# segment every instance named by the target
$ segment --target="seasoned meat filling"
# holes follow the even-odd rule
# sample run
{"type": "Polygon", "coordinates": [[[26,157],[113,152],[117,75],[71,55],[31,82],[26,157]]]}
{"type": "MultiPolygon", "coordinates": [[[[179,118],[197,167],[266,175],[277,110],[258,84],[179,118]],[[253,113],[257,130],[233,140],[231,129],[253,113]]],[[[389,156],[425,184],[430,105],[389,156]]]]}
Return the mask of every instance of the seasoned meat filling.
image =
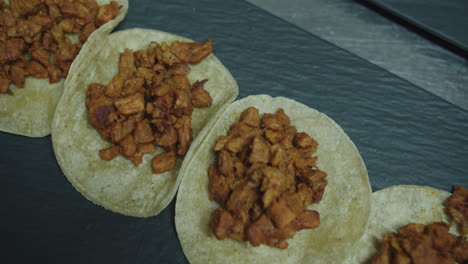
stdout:
{"type": "Polygon", "coordinates": [[[393,233],[389,235],[382,234],[384,247],[382,251],[372,259],[371,264],[377,264],[412,263],[439,264],[468,263],[468,242],[464,236],[456,236],[448,233],[449,228],[449,224],[442,222],[437,222],[426,226],[422,224],[409,224],[399,229],[397,233],[393,233]]]}
{"type": "Polygon", "coordinates": [[[445,205],[448,213],[459,226],[462,234],[468,235],[468,191],[464,187],[460,185],[456,185],[453,189],[453,194],[445,201],[445,205]]]}
{"type": "Polygon", "coordinates": [[[9,6],[2,2],[0,13],[0,66],[4,69],[0,73],[0,94],[13,94],[8,88],[11,82],[20,88],[24,88],[25,78],[29,76],[40,79],[49,77],[49,83],[55,83],[66,77],[73,61],[78,54],[82,45],[88,38],[94,30],[116,17],[121,7],[113,0],[107,5],[99,6],[95,0],[55,0],[51,1],[39,0],[10,0],[9,6]],[[65,34],[70,33],[77,33],[81,31],[78,43],[73,44],[65,34]]]}
{"type": "Polygon", "coordinates": [[[211,107],[212,99],[209,93],[203,88],[207,80],[197,81],[192,86],[186,76],[190,71],[189,67],[179,56],[186,58],[197,58],[196,63],[210,54],[212,50],[211,40],[203,44],[176,42],[170,46],[165,43],[150,42],[146,51],[140,50],[133,52],[127,49],[120,55],[119,72],[106,86],[98,83],[89,84],[86,100],[89,122],[100,134],[105,139],[113,145],[98,152],[103,160],[109,161],[118,156],[122,155],[131,161],[135,166],[139,166],[143,161],[144,154],[156,152],[155,143],[167,151],[152,158],[152,167],[153,173],[158,174],[171,170],[176,166],[177,156],[184,156],[189,149],[192,139],[192,130],[191,123],[193,107],[211,107]],[[176,44],[177,56],[170,50],[176,44]],[[191,46],[204,48],[192,49],[191,46]]]}
{"type": "Polygon", "coordinates": [[[234,123],[226,136],[220,136],[213,150],[218,153],[217,163],[212,165],[208,170],[210,199],[218,202],[222,206],[214,211],[210,223],[211,228],[217,239],[222,240],[228,236],[234,239],[242,241],[248,240],[254,247],[263,244],[283,249],[288,247],[287,239],[292,238],[298,230],[316,228],[320,225],[319,213],[305,208],[310,204],[320,202],[327,183],[327,174],[319,169],[316,164],[317,157],[311,157],[317,148],[318,143],[306,133],[298,133],[295,127],[290,125],[290,118],[280,109],[274,114],[264,113],[261,119],[258,109],[250,107],[241,114],[239,122],[234,123]]]}

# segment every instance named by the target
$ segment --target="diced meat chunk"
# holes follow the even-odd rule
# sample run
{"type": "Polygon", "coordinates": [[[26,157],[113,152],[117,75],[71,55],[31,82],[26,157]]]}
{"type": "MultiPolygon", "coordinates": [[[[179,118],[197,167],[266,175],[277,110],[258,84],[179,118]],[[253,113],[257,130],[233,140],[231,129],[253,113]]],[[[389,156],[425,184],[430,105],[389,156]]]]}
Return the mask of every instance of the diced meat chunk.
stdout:
{"type": "Polygon", "coordinates": [[[267,113],[263,114],[263,126],[268,129],[276,130],[280,130],[285,129],[290,126],[290,121],[289,117],[285,114],[283,109],[280,108],[275,114],[271,114],[267,113]]]}
{"type": "Polygon", "coordinates": [[[12,39],[4,40],[0,40],[0,64],[2,64],[14,61],[19,59],[23,57],[22,50],[23,47],[24,49],[24,42],[22,39],[14,38],[10,38],[12,39]]]}
{"type": "Polygon", "coordinates": [[[208,80],[206,79],[200,82],[198,81],[193,84],[191,89],[192,93],[192,102],[193,106],[197,107],[202,108],[208,107],[212,105],[212,99],[209,93],[204,89],[204,85],[208,80]]]}
{"type": "Polygon", "coordinates": [[[228,183],[226,182],[226,178],[220,174],[215,165],[211,165],[208,171],[209,180],[210,200],[214,200],[223,205],[224,205],[231,191],[230,190],[228,183]]]}
{"type": "Polygon", "coordinates": [[[117,109],[119,113],[126,115],[134,114],[145,110],[145,103],[143,95],[141,93],[137,93],[126,97],[116,99],[115,102],[115,106],[117,109]]]}
{"type": "Polygon", "coordinates": [[[11,81],[5,78],[1,77],[0,78],[0,94],[5,94],[10,92],[9,90],[9,86],[11,82],[11,81]]]}
{"type": "Polygon", "coordinates": [[[259,136],[257,136],[253,138],[250,148],[252,150],[248,159],[248,162],[252,164],[255,163],[268,163],[270,160],[270,146],[263,137],[259,136]]]}
{"type": "Polygon", "coordinates": [[[89,37],[96,29],[95,24],[91,22],[87,24],[83,27],[82,33],[81,31],[79,38],[79,39],[82,43],[86,42],[89,37]]]}
{"type": "Polygon", "coordinates": [[[111,136],[113,142],[117,143],[129,135],[135,130],[136,126],[136,122],[134,118],[130,118],[122,122],[116,123],[113,127],[112,129],[111,136]]]}
{"type": "Polygon", "coordinates": [[[120,6],[115,1],[111,1],[109,4],[99,7],[98,13],[95,22],[96,26],[99,27],[103,25],[113,19],[117,16],[120,9],[120,6]]]}
{"type": "Polygon", "coordinates": [[[178,137],[178,142],[179,142],[177,154],[181,156],[184,156],[187,152],[190,146],[192,138],[191,116],[184,115],[176,125],[178,137]]]}
{"type": "Polygon", "coordinates": [[[210,223],[210,226],[214,232],[215,235],[218,240],[222,240],[226,238],[231,227],[234,223],[234,221],[232,215],[227,211],[221,208],[217,208],[213,213],[210,223]]]}
{"type": "Polygon", "coordinates": [[[176,55],[181,61],[186,62],[193,64],[197,64],[206,57],[213,51],[212,41],[213,40],[209,39],[204,43],[195,42],[189,43],[176,41],[172,43],[170,47],[170,51],[176,55]]]}
{"type": "Polygon", "coordinates": [[[453,219],[455,223],[457,223],[461,231],[464,235],[468,235],[468,191],[464,187],[460,185],[453,186],[453,193],[445,202],[446,207],[448,212],[453,219]]]}
{"type": "Polygon", "coordinates": [[[242,113],[240,117],[240,122],[250,126],[259,128],[260,126],[261,121],[260,120],[259,110],[253,107],[250,107],[245,110],[242,113]]]}
{"type": "Polygon", "coordinates": [[[103,160],[108,161],[109,161],[120,155],[119,148],[118,146],[114,145],[110,147],[105,149],[99,150],[99,155],[103,160]]]}
{"type": "Polygon", "coordinates": [[[26,66],[26,62],[21,60],[12,64],[10,70],[10,79],[16,86],[20,88],[24,88],[25,78],[27,75],[26,66]]]}
{"type": "Polygon", "coordinates": [[[28,74],[38,79],[47,78],[48,76],[48,72],[46,68],[41,64],[33,60],[29,60],[26,64],[28,74]]]}
{"type": "Polygon", "coordinates": [[[155,156],[152,160],[152,166],[153,172],[154,174],[158,174],[166,172],[171,170],[175,168],[176,163],[177,159],[177,155],[173,152],[166,152],[155,156]]]}
{"type": "Polygon", "coordinates": [[[138,143],[149,143],[154,141],[154,138],[151,127],[150,126],[149,120],[146,119],[141,122],[140,122],[136,125],[135,136],[135,141],[138,143]]]}
{"type": "Polygon", "coordinates": [[[19,17],[34,13],[38,5],[42,3],[44,1],[42,0],[10,0],[10,7],[13,12],[19,17]]]}
{"type": "Polygon", "coordinates": [[[119,142],[120,149],[121,155],[122,153],[125,157],[129,158],[133,157],[136,153],[137,149],[137,146],[132,135],[129,135],[119,142]]]}
{"type": "Polygon", "coordinates": [[[107,127],[113,123],[117,117],[115,108],[114,107],[113,100],[104,96],[100,96],[90,101],[88,105],[88,118],[93,127],[99,129],[103,129],[107,127]]]}
{"type": "Polygon", "coordinates": [[[286,201],[284,199],[280,199],[277,201],[272,203],[270,207],[268,207],[268,212],[276,227],[281,229],[285,227],[295,219],[296,219],[296,215],[292,210],[288,208],[286,201]]]}

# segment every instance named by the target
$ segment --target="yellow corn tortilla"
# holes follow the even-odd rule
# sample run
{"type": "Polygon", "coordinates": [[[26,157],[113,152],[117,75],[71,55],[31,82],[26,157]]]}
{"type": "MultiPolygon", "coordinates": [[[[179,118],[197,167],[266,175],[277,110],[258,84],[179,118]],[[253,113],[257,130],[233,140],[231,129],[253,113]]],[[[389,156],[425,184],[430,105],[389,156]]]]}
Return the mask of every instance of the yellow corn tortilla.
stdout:
{"type": "MultiPolygon", "coordinates": [[[[79,63],[67,80],[64,93],[58,105],[53,122],[52,133],[53,146],[57,160],[65,175],[75,188],[91,201],[108,209],[121,214],[140,217],[147,217],[155,215],[165,208],[175,195],[180,179],[178,172],[183,162],[180,158],[174,170],[157,175],[152,173],[151,160],[154,154],[146,154],[143,159],[143,163],[136,167],[126,158],[119,156],[108,162],[101,159],[98,154],[99,150],[110,146],[89,123],[85,101],[86,94],[89,84],[96,82],[106,85],[118,73],[119,63],[119,54],[127,48],[134,50],[142,49],[146,50],[148,44],[152,41],[171,43],[176,40],[183,41],[191,41],[185,38],[160,31],[143,29],[132,29],[111,34],[97,42],[93,42],[87,48],[79,59],[79,63]]],[[[212,106],[205,108],[194,108],[192,117],[193,141],[189,150],[184,159],[185,163],[193,156],[193,152],[203,137],[201,131],[210,117],[235,99],[238,93],[238,88],[237,84],[229,72],[214,55],[210,55],[197,65],[190,65],[192,71],[187,75],[191,84],[198,80],[208,79],[204,87],[210,94],[213,100],[212,106]]],[[[158,153],[162,152],[162,147],[158,147],[158,153]]]]}
{"type": "Polygon", "coordinates": [[[181,173],[183,178],[177,195],[175,222],[178,236],[184,252],[190,263],[295,263],[339,263],[351,252],[353,247],[365,230],[370,212],[370,198],[371,190],[365,165],[358,151],[353,143],[340,127],[331,119],[324,114],[292,100],[281,97],[272,98],[266,94],[248,97],[233,103],[224,111],[219,113],[205,129],[209,130],[204,140],[193,155],[191,161],[181,168],[181,173]],[[310,230],[300,230],[293,238],[288,240],[289,248],[282,250],[263,245],[254,248],[249,242],[241,242],[228,238],[222,241],[217,240],[210,229],[209,224],[213,210],[220,205],[209,200],[207,168],[216,160],[215,154],[212,150],[219,136],[225,135],[233,122],[239,117],[241,112],[251,106],[258,108],[261,113],[275,113],[278,108],[283,108],[291,120],[291,125],[296,126],[298,132],[305,132],[318,141],[319,145],[316,154],[318,158],[317,166],[328,174],[328,185],[319,204],[314,204],[307,208],[319,211],[321,224],[318,228],[310,230]]]}
{"type": "Polygon", "coordinates": [[[435,222],[443,221],[451,224],[450,233],[457,234],[456,227],[445,213],[443,203],[450,195],[448,192],[430,187],[422,186],[398,185],[374,192],[371,196],[371,213],[368,228],[358,243],[353,254],[343,263],[366,263],[383,248],[381,233],[389,234],[410,223],[420,223],[426,225],[435,222]]]}
{"type": "MultiPolygon", "coordinates": [[[[14,93],[13,97],[7,94],[0,94],[0,131],[31,137],[43,137],[51,134],[51,125],[56,106],[62,94],[64,86],[65,79],[61,79],[58,83],[49,84],[49,78],[42,79],[38,79],[31,77],[27,77],[25,81],[25,88],[18,88],[13,84],[10,85],[10,90],[14,93]]],[[[92,42],[110,33],[124,18],[128,10],[128,0],[114,0],[122,7],[117,16],[113,19],[93,32],[83,46],[83,50],[89,45],[88,42],[92,42]]],[[[78,34],[66,34],[74,43],[78,41],[78,34]]],[[[107,4],[112,0],[95,0],[99,5],[103,5],[107,4]]],[[[73,63],[69,72],[72,72],[76,63],[73,63]]],[[[8,0],[5,2],[9,4],[8,0]]],[[[74,62],[79,58],[77,57],[74,62]]]]}

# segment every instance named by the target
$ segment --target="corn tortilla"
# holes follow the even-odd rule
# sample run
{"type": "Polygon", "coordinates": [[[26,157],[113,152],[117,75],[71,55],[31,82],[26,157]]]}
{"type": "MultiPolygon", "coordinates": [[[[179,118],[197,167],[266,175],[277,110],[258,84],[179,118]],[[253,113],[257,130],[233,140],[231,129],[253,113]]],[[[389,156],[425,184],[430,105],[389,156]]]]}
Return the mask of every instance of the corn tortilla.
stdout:
{"type": "Polygon", "coordinates": [[[426,225],[435,222],[443,221],[451,224],[450,233],[457,234],[456,227],[445,213],[443,203],[450,195],[448,192],[430,187],[423,186],[397,185],[376,192],[371,195],[371,213],[368,228],[358,243],[353,253],[344,263],[366,263],[383,248],[381,233],[389,234],[393,232],[397,232],[399,228],[411,223],[420,223],[426,225]]]}
{"type": "Polygon", "coordinates": [[[224,111],[218,113],[207,128],[208,132],[189,163],[185,163],[181,170],[183,177],[177,197],[175,222],[178,236],[184,252],[190,263],[319,263],[339,263],[351,252],[353,247],[365,230],[370,212],[370,198],[371,190],[365,165],[356,147],[340,127],[326,115],[297,102],[283,97],[272,98],[266,94],[248,97],[233,103],[224,111]],[[328,183],[322,201],[307,208],[319,211],[321,224],[317,229],[301,230],[293,238],[288,240],[289,248],[282,250],[263,245],[254,248],[249,242],[239,242],[229,238],[222,241],[217,240],[210,229],[209,224],[213,210],[220,206],[215,202],[209,200],[207,168],[215,162],[215,154],[212,150],[219,136],[226,134],[230,126],[239,116],[241,112],[252,105],[262,113],[273,113],[282,107],[291,120],[291,125],[296,126],[298,132],[305,132],[318,141],[319,145],[316,154],[318,158],[317,166],[328,174],[328,183]]]}
{"type": "MultiPolygon", "coordinates": [[[[25,78],[25,88],[18,88],[13,84],[10,85],[10,90],[15,94],[12,96],[5,94],[0,95],[0,131],[31,137],[43,137],[51,134],[51,125],[56,106],[62,94],[66,80],[62,78],[58,83],[49,84],[49,78],[41,79],[30,77],[25,78]]],[[[116,17],[93,32],[83,46],[82,50],[89,46],[91,42],[99,41],[99,39],[108,34],[123,20],[127,13],[128,9],[128,0],[114,0],[122,7],[119,13],[116,17]]],[[[78,35],[74,34],[73,35],[65,34],[75,43],[78,39],[78,35]]],[[[112,0],[95,0],[99,5],[103,5],[107,4],[112,0]]],[[[69,73],[77,66],[75,62],[79,56],[78,55],[71,67],[69,73]]],[[[5,2],[9,4],[8,0],[5,2]]]]}
{"type": "MultiPolygon", "coordinates": [[[[75,188],[91,201],[108,209],[121,214],[139,217],[147,217],[155,215],[165,208],[174,196],[180,181],[178,173],[183,161],[179,159],[175,169],[158,175],[152,173],[151,164],[152,154],[145,155],[139,167],[135,167],[129,159],[119,156],[108,162],[101,159],[98,154],[99,150],[110,146],[89,123],[85,101],[86,94],[89,84],[96,82],[106,85],[118,72],[119,64],[119,55],[126,47],[133,50],[146,49],[147,45],[152,41],[171,43],[176,40],[183,41],[191,41],[182,37],[159,31],[144,29],[132,29],[114,33],[107,36],[87,47],[84,55],[79,58],[79,65],[67,80],[65,91],[58,105],[53,122],[52,133],[53,146],[57,160],[65,175],[75,188]]],[[[204,87],[210,94],[213,99],[213,103],[211,107],[200,109],[195,107],[192,116],[193,141],[189,151],[184,158],[185,163],[192,157],[193,149],[197,147],[203,136],[201,132],[209,117],[233,101],[239,92],[237,84],[229,72],[214,55],[210,55],[197,65],[190,65],[191,71],[187,76],[191,84],[198,80],[209,79],[204,87]]],[[[162,153],[162,147],[157,147],[157,153],[162,153]]]]}

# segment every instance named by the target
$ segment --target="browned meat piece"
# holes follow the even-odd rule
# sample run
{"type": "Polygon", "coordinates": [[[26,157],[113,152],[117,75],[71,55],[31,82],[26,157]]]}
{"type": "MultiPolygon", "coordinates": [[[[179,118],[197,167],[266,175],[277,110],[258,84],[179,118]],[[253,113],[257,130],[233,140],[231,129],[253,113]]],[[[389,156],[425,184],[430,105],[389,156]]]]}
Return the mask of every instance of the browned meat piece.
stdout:
{"type": "Polygon", "coordinates": [[[154,143],[147,143],[145,144],[139,144],[138,147],[138,152],[141,153],[152,153],[156,152],[156,149],[154,145],[152,144],[154,143]]]}
{"type": "Polygon", "coordinates": [[[294,183],[287,178],[285,173],[278,169],[274,167],[267,166],[263,168],[263,175],[264,175],[262,183],[260,190],[263,192],[262,201],[265,208],[269,207],[273,201],[277,198],[294,183]]]}
{"type": "Polygon", "coordinates": [[[218,151],[222,150],[227,142],[230,140],[230,137],[226,136],[220,136],[217,141],[214,148],[213,147],[213,151],[217,152],[218,151]]]}
{"type": "Polygon", "coordinates": [[[276,130],[280,130],[288,128],[290,126],[290,122],[289,117],[285,114],[283,109],[279,109],[275,114],[271,114],[267,113],[263,114],[263,126],[268,129],[276,130]]]}
{"type": "Polygon", "coordinates": [[[289,208],[286,202],[287,201],[283,199],[279,199],[278,201],[272,203],[270,207],[268,207],[268,211],[267,211],[270,217],[273,221],[276,227],[280,229],[285,227],[294,220],[295,220],[297,216],[296,216],[295,212],[290,209],[289,208]]]}
{"type": "Polygon", "coordinates": [[[209,93],[204,89],[204,85],[208,80],[206,79],[200,82],[198,81],[193,84],[191,89],[192,95],[192,102],[193,106],[201,108],[208,107],[212,105],[212,99],[209,93]]]}
{"type": "Polygon", "coordinates": [[[11,92],[10,90],[9,92],[9,86],[11,82],[11,81],[5,78],[1,77],[0,78],[0,94],[12,93],[11,92]]]}
{"type": "MultiPolygon", "coordinates": [[[[6,27],[13,26],[16,24],[16,20],[12,13],[8,10],[0,10],[0,26],[6,27]]],[[[1,1],[0,3],[2,3],[1,1]]]]}
{"type": "Polygon", "coordinates": [[[447,211],[453,219],[455,223],[457,223],[461,231],[464,235],[468,235],[468,192],[462,185],[457,185],[453,187],[453,193],[445,202],[445,206],[447,207],[447,211]]]}
{"type": "Polygon", "coordinates": [[[58,67],[50,65],[47,69],[48,70],[49,82],[51,83],[55,83],[60,81],[62,77],[63,73],[62,72],[58,67]]]}
{"type": "Polygon", "coordinates": [[[154,57],[152,57],[148,56],[144,50],[138,50],[134,52],[133,55],[135,59],[135,63],[136,67],[140,67],[149,68],[151,69],[155,62],[154,57]]]}
{"type": "Polygon", "coordinates": [[[111,136],[112,140],[112,142],[117,143],[121,141],[121,140],[129,135],[135,130],[137,121],[133,118],[129,118],[123,122],[119,122],[115,124],[112,128],[111,136]]]}
{"type": "Polygon", "coordinates": [[[224,205],[231,191],[226,181],[226,178],[220,174],[215,165],[212,165],[208,170],[208,174],[210,183],[209,184],[210,196],[210,200],[214,200],[223,205],[224,205]]]}
{"type": "Polygon", "coordinates": [[[98,13],[95,22],[96,26],[99,27],[103,25],[117,16],[119,11],[121,7],[115,1],[111,1],[108,5],[106,5],[99,7],[98,13]]]}
{"type": "Polygon", "coordinates": [[[145,79],[136,77],[137,78],[133,78],[126,80],[123,87],[123,91],[121,93],[122,96],[127,96],[133,94],[137,92],[141,92],[144,82],[144,80],[145,79]]]}
{"type": "MultiPolygon", "coordinates": [[[[289,148],[292,147],[292,144],[296,134],[297,134],[297,130],[294,126],[290,126],[292,127],[288,127],[285,131],[284,129],[283,135],[280,141],[280,142],[285,148],[289,148]]],[[[310,155],[313,153],[309,153],[310,155]]]]}
{"type": "Polygon", "coordinates": [[[146,85],[151,85],[155,76],[155,73],[150,69],[142,67],[138,67],[137,70],[136,77],[143,78],[145,82],[146,85]]]}
{"type": "MultiPolygon", "coordinates": [[[[177,64],[175,66],[169,67],[168,72],[172,75],[185,75],[189,74],[191,70],[187,63],[181,63],[177,64]]],[[[155,70],[154,68],[153,71],[155,70]]]]}
{"type": "Polygon", "coordinates": [[[119,73],[122,73],[126,78],[127,79],[131,77],[134,72],[134,67],[135,69],[134,63],[134,59],[133,54],[130,49],[125,49],[123,53],[120,54],[119,65],[119,73]]]}
{"type": "Polygon", "coordinates": [[[57,44],[61,45],[65,42],[65,38],[64,33],[61,27],[57,25],[53,25],[49,32],[54,40],[57,44]]]}
{"type": "Polygon", "coordinates": [[[89,108],[92,103],[92,101],[102,96],[104,96],[105,86],[98,83],[93,83],[89,85],[86,96],[86,104],[88,107],[89,108]]]}
{"type": "Polygon", "coordinates": [[[166,152],[155,156],[152,160],[152,166],[153,172],[154,174],[158,174],[166,172],[171,170],[174,169],[175,165],[176,165],[177,157],[175,153],[173,152],[166,152]]]}
{"type": "MultiPolygon", "coordinates": [[[[48,13],[50,18],[54,21],[58,21],[62,16],[60,9],[57,5],[51,4],[52,5],[48,5],[48,13]]],[[[47,4],[47,1],[46,2],[47,4]]]]}
{"type": "Polygon", "coordinates": [[[210,223],[210,226],[214,232],[215,235],[218,240],[222,240],[226,238],[226,237],[229,233],[231,227],[234,223],[234,221],[232,215],[227,211],[221,208],[217,208],[213,213],[210,223]]]}
{"type": "Polygon", "coordinates": [[[143,95],[141,93],[137,93],[126,97],[116,99],[115,102],[115,106],[117,109],[119,113],[126,115],[134,114],[145,110],[145,103],[143,95]]]}
{"type": "Polygon", "coordinates": [[[178,137],[177,134],[177,129],[172,126],[167,126],[164,131],[163,133],[159,134],[156,135],[155,139],[157,144],[163,147],[168,151],[172,151],[175,150],[175,146],[177,142],[178,137]]]}
{"type": "Polygon", "coordinates": [[[93,22],[89,22],[91,23],[86,24],[83,28],[81,33],[80,34],[79,39],[81,42],[82,43],[86,42],[89,37],[96,29],[96,28],[93,22]]]}
{"type": "Polygon", "coordinates": [[[82,25],[78,23],[78,21],[74,18],[65,18],[59,22],[59,25],[65,33],[76,33],[80,31],[82,27],[82,25]]]}
{"type": "Polygon", "coordinates": [[[37,15],[30,17],[29,20],[33,23],[42,27],[44,27],[48,28],[52,25],[52,21],[53,22],[51,18],[44,14],[37,14],[37,15]]]}
{"type": "Polygon", "coordinates": [[[262,214],[257,220],[248,227],[247,231],[247,235],[248,239],[253,246],[258,246],[261,244],[269,244],[268,238],[269,234],[271,234],[274,232],[275,228],[272,222],[269,217],[268,217],[264,214],[262,214]]]}
{"type": "Polygon", "coordinates": [[[137,124],[135,132],[135,141],[138,143],[149,143],[154,141],[154,137],[150,125],[148,118],[137,124]]]}
{"type": "Polygon", "coordinates": [[[14,14],[15,13],[17,17],[21,17],[30,14],[35,13],[38,6],[40,4],[44,2],[44,0],[10,0],[10,7],[14,14]]]}
{"type": "Polygon", "coordinates": [[[301,133],[297,133],[294,140],[294,145],[299,148],[311,148],[311,147],[315,149],[313,152],[315,152],[316,149],[318,145],[318,143],[307,134],[303,132],[301,133]]]}
{"type": "Polygon", "coordinates": [[[160,63],[169,66],[173,66],[180,63],[180,62],[179,58],[170,51],[169,48],[165,42],[162,42],[161,46],[156,47],[156,52],[155,52],[158,63],[160,63]]]}
{"type": "Polygon", "coordinates": [[[298,229],[310,229],[318,227],[320,224],[320,218],[318,212],[313,210],[304,210],[297,218],[294,224],[298,229]]]}
{"type": "Polygon", "coordinates": [[[34,42],[33,46],[37,47],[35,48],[31,47],[29,51],[29,54],[31,58],[41,63],[43,66],[48,67],[51,65],[50,59],[51,55],[49,51],[42,47],[39,46],[41,45],[37,42],[34,42]]]}
{"type": "Polygon", "coordinates": [[[63,14],[67,17],[75,18],[80,20],[83,25],[93,21],[94,17],[91,9],[83,4],[83,3],[76,1],[72,2],[64,2],[64,3],[60,5],[60,9],[63,14]]]}
{"type": "Polygon", "coordinates": [[[96,98],[91,100],[89,104],[87,104],[88,108],[88,118],[90,122],[95,128],[99,129],[103,129],[111,125],[117,118],[117,114],[112,99],[104,96],[100,96],[96,98]]]}
{"type": "Polygon", "coordinates": [[[10,79],[16,86],[20,88],[24,88],[25,77],[27,76],[26,67],[26,62],[23,60],[19,60],[12,64],[10,70],[10,79]]]}
{"type": "Polygon", "coordinates": [[[268,163],[270,160],[270,146],[264,138],[265,137],[259,136],[255,136],[257,137],[254,137],[250,145],[251,152],[248,159],[248,162],[252,164],[255,163],[268,163]]]}
{"type": "Polygon", "coordinates": [[[129,135],[119,142],[120,152],[123,155],[128,158],[131,158],[136,154],[137,146],[132,135],[129,135]]]}
{"type": "Polygon", "coordinates": [[[186,115],[179,119],[175,127],[177,129],[178,139],[179,144],[178,145],[178,149],[177,154],[181,156],[184,156],[187,152],[190,146],[192,139],[192,137],[191,116],[186,115]]]}
{"type": "Polygon", "coordinates": [[[193,64],[197,64],[211,53],[213,49],[212,40],[208,39],[205,43],[194,42],[190,43],[182,42],[177,41],[173,42],[169,48],[171,52],[177,56],[181,61],[193,64]]]}
{"type": "Polygon", "coordinates": [[[245,110],[242,113],[240,117],[240,122],[241,122],[247,125],[258,128],[260,127],[260,117],[258,109],[257,109],[253,107],[250,107],[245,110]]]}
{"type": "Polygon", "coordinates": [[[248,182],[244,182],[235,188],[228,199],[226,205],[226,209],[232,213],[238,218],[244,222],[248,221],[249,217],[249,211],[253,206],[253,205],[259,198],[259,193],[254,189],[252,184],[248,182]]]}
{"type": "Polygon", "coordinates": [[[17,26],[17,31],[25,41],[27,43],[31,43],[35,40],[39,40],[35,37],[41,37],[39,36],[38,36],[42,30],[42,26],[34,23],[30,19],[26,20],[20,20],[17,26]]]}
{"type": "Polygon", "coordinates": [[[65,76],[69,75],[68,74],[69,69],[73,61],[78,54],[81,48],[82,47],[78,44],[74,44],[72,45],[62,45],[58,48],[60,49],[55,54],[54,60],[54,64],[60,68],[65,76]]]}
{"type": "Polygon", "coordinates": [[[10,38],[12,39],[4,40],[6,41],[0,40],[0,64],[2,64],[18,60],[19,59],[23,58],[23,55],[22,50],[24,49],[25,45],[24,41],[22,39],[16,38],[10,38]]]}
{"type": "Polygon", "coordinates": [[[99,150],[99,154],[102,159],[108,161],[109,161],[120,155],[119,148],[118,146],[114,145],[110,147],[105,149],[99,150]]]}
{"type": "Polygon", "coordinates": [[[40,63],[33,60],[29,60],[26,64],[27,69],[27,73],[35,78],[40,79],[49,77],[48,76],[48,72],[46,68],[41,64],[40,63]]]}

